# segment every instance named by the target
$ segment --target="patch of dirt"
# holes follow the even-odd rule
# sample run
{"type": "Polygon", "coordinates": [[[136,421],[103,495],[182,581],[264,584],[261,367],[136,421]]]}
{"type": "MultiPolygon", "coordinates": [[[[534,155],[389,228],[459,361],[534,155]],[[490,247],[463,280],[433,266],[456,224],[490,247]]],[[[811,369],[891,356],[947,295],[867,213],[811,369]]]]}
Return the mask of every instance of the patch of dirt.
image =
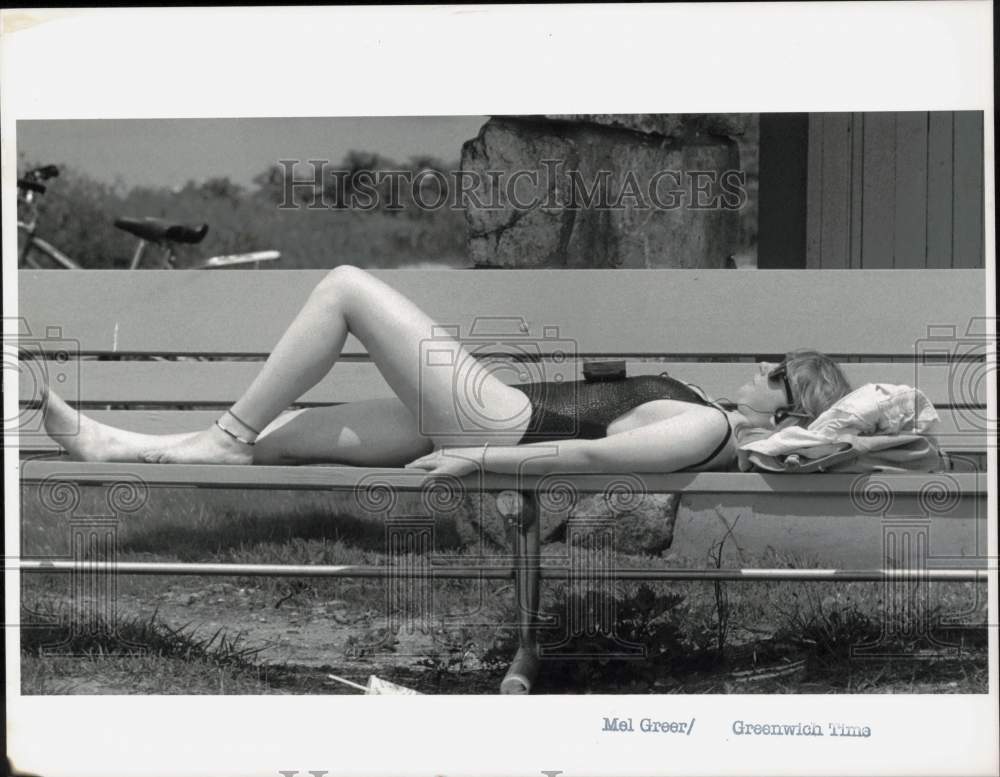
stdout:
{"type": "MultiPolygon", "coordinates": [[[[276,606],[274,597],[264,595],[254,589],[240,588],[228,583],[219,583],[196,589],[172,585],[155,597],[155,606],[158,619],[173,627],[195,630],[202,636],[210,635],[221,628],[231,637],[242,633],[245,645],[260,649],[255,662],[270,665],[293,664],[306,667],[323,667],[342,662],[345,657],[363,658],[383,653],[390,655],[393,665],[409,665],[435,651],[431,636],[402,624],[393,639],[384,619],[373,613],[350,612],[346,604],[338,600],[317,601],[287,600],[276,606]]],[[[119,616],[149,617],[152,613],[149,597],[123,594],[117,598],[119,616]]]]}

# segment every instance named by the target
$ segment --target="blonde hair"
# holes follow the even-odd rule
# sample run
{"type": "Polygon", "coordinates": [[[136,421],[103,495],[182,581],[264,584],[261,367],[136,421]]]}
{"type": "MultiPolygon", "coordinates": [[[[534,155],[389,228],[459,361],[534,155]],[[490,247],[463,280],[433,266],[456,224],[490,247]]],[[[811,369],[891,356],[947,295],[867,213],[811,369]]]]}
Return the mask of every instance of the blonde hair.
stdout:
{"type": "Polygon", "coordinates": [[[801,419],[805,426],[853,390],[840,367],[832,358],[818,351],[806,349],[787,352],[785,359],[787,374],[795,402],[791,412],[807,415],[809,419],[801,419]]]}

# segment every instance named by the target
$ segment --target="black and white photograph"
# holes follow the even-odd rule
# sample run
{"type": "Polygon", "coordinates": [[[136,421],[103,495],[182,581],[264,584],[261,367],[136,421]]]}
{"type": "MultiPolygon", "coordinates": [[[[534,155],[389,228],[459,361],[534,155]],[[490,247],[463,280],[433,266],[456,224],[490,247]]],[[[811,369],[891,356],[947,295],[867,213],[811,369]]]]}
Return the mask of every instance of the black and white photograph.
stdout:
{"type": "Polygon", "coordinates": [[[751,5],[155,9],[3,12],[3,207],[6,692],[8,766],[22,774],[755,774],[992,773],[996,767],[996,333],[992,90],[972,65],[989,60],[989,3],[756,5],[772,23],[748,22],[751,5]],[[268,65],[238,58],[280,20],[345,42],[338,63],[304,74],[307,51],[268,65]],[[671,24],[704,25],[725,41],[757,35],[745,73],[713,55],[692,69],[671,24]],[[93,54],[78,76],[39,66],[32,56],[87,32],[93,54]],[[889,21],[911,31],[891,72],[866,75],[889,21]],[[446,40],[471,53],[477,32],[511,68],[506,76],[474,56],[443,73],[446,40]],[[560,53],[585,52],[606,26],[605,55],[538,84],[560,53]],[[936,26],[950,28],[935,75],[917,52],[936,26]],[[786,59],[805,55],[820,30],[858,30],[856,42],[816,43],[801,72],[786,59]],[[156,23],[164,36],[198,23],[188,46],[141,43],[156,23]],[[554,49],[534,59],[511,44],[513,34],[554,49]],[[228,66],[197,50],[215,35],[228,66]],[[663,36],[678,56],[638,45],[663,36]],[[609,55],[630,50],[636,67],[609,55]]]}

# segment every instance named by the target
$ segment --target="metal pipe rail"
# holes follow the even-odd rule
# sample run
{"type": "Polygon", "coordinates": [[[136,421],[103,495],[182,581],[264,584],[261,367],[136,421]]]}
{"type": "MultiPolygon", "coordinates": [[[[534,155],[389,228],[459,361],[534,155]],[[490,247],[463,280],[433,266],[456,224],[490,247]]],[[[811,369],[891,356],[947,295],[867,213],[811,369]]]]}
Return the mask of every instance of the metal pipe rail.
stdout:
{"type": "MultiPolygon", "coordinates": [[[[210,563],[49,561],[20,559],[15,568],[24,573],[85,573],[96,569],[126,575],[244,576],[271,577],[342,577],[430,579],[512,579],[519,567],[475,566],[441,566],[428,568],[342,565],[299,565],[210,563]]],[[[793,581],[849,581],[870,582],[914,580],[924,582],[987,582],[989,570],[983,569],[810,569],[752,568],[652,569],[620,568],[581,571],[566,567],[539,566],[540,577],[549,580],[674,581],[689,580],[740,582],[770,580],[793,581]]]]}

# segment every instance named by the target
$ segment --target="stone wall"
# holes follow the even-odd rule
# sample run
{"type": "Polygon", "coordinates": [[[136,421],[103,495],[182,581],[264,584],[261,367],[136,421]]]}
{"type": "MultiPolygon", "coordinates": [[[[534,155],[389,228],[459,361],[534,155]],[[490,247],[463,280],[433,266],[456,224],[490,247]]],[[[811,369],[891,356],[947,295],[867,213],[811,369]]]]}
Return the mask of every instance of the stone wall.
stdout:
{"type": "Polygon", "coordinates": [[[660,114],[582,115],[492,117],[462,149],[462,169],[473,183],[466,212],[469,253],[476,267],[535,268],[715,268],[736,265],[743,267],[756,265],[758,118],[756,114],[660,114]]]}

